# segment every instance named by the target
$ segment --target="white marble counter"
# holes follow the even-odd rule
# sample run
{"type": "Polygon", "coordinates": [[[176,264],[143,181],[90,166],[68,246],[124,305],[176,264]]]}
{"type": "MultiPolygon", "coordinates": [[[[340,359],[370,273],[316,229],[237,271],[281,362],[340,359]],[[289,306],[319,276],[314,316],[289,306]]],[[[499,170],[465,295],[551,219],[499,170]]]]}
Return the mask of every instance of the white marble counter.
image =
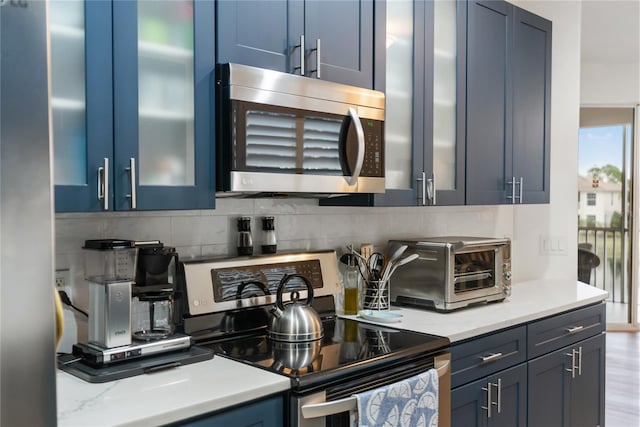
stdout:
{"type": "MultiPolygon", "coordinates": [[[[393,311],[403,314],[402,321],[388,325],[397,328],[433,334],[448,337],[452,343],[497,330],[541,318],[601,301],[607,297],[607,292],[579,282],[574,286],[565,280],[538,280],[520,283],[512,285],[512,295],[506,301],[466,308],[447,313],[439,313],[420,309],[391,307],[393,311]]],[[[357,316],[344,316],[354,318],[357,316]]]]}
{"type": "Polygon", "coordinates": [[[213,359],[172,369],[101,384],[91,384],[61,371],[57,372],[57,409],[59,426],[112,426],[121,425],[156,426],[196,416],[260,398],[289,389],[291,384],[288,378],[226,359],[216,354],[213,359]]]}

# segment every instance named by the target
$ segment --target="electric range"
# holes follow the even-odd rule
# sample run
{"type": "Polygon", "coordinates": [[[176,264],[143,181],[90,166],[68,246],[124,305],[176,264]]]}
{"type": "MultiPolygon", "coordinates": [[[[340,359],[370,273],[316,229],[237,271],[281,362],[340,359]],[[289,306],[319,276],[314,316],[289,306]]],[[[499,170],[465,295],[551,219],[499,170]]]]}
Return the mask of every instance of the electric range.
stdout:
{"type": "MultiPolygon", "coordinates": [[[[450,355],[448,349],[450,343],[447,338],[399,329],[385,325],[373,324],[336,316],[334,294],[339,292],[340,275],[335,251],[324,251],[183,262],[185,298],[184,332],[192,336],[198,345],[211,349],[218,355],[289,377],[291,381],[291,388],[287,396],[287,426],[348,425],[349,410],[355,407],[353,394],[401,380],[433,368],[438,368],[443,398],[440,402],[443,413],[449,413],[450,355]],[[268,337],[267,330],[278,285],[284,274],[302,274],[312,283],[314,296],[312,305],[321,317],[324,335],[320,340],[293,343],[277,341],[268,337]],[[259,286],[244,286],[250,282],[259,286]]],[[[306,298],[306,287],[292,282],[290,291],[297,290],[302,301],[306,298]]],[[[283,299],[289,299],[292,293],[285,293],[283,299]]]]}

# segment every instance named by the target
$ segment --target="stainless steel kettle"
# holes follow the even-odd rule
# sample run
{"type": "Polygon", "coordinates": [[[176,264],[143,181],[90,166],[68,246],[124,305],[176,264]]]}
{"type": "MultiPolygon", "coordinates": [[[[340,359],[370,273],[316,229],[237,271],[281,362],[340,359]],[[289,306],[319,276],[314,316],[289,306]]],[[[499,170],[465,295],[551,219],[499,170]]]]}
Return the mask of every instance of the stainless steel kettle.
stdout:
{"type": "Polygon", "coordinates": [[[313,287],[307,278],[301,275],[295,274],[285,275],[281,280],[277,292],[277,297],[276,304],[272,312],[272,317],[269,329],[269,337],[277,341],[294,342],[300,342],[316,340],[323,337],[323,329],[321,320],[318,314],[311,305],[313,298],[313,287]],[[300,278],[305,284],[308,291],[306,303],[299,303],[299,291],[291,291],[291,302],[285,306],[282,299],[282,294],[287,283],[294,277],[300,278]]]}

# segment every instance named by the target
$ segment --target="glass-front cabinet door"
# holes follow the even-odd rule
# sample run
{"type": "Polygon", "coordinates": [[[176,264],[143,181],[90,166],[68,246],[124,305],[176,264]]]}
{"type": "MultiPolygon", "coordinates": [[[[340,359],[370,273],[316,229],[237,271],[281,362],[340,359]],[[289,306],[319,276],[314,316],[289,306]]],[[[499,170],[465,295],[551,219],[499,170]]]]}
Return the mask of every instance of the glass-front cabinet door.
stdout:
{"type": "Polygon", "coordinates": [[[210,123],[213,116],[213,81],[211,77],[214,67],[214,1],[174,0],[137,0],[113,2],[114,30],[114,119],[115,165],[114,170],[115,188],[114,201],[116,209],[176,209],[212,207],[214,202],[213,181],[213,136],[210,123]]]}
{"type": "Polygon", "coordinates": [[[56,212],[146,209],[189,209],[214,207],[213,131],[211,127],[215,36],[213,1],[174,0],[106,1],[52,0],[50,18],[52,79],[52,101],[56,212]]]}
{"type": "Polygon", "coordinates": [[[465,143],[465,109],[466,11],[466,2],[457,0],[439,0],[433,2],[433,44],[430,51],[425,53],[426,58],[432,57],[433,85],[432,110],[432,134],[426,133],[426,140],[432,142],[429,151],[431,158],[427,161],[431,167],[430,176],[427,176],[428,202],[433,205],[462,205],[465,201],[464,147],[465,143]]]}
{"type": "Polygon", "coordinates": [[[62,0],[50,0],[51,80],[51,98],[54,162],[55,206],[57,212],[82,211],[94,211],[112,208],[104,194],[105,189],[109,192],[109,186],[102,181],[108,173],[113,150],[113,126],[111,38],[111,3],[104,1],[62,0]]]}

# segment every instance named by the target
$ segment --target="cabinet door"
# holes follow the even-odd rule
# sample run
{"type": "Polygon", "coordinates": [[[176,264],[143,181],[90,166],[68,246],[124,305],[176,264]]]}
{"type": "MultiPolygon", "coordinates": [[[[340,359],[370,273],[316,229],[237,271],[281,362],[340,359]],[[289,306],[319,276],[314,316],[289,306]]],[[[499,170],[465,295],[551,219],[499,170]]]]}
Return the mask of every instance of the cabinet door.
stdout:
{"type": "Polygon", "coordinates": [[[212,207],[214,202],[212,133],[211,129],[214,58],[214,1],[195,1],[185,0],[170,2],[155,0],[137,2],[122,0],[113,3],[114,43],[114,162],[112,169],[115,181],[114,209],[192,209],[212,207]]]}
{"type": "Polygon", "coordinates": [[[514,427],[526,425],[527,399],[527,368],[525,363],[452,390],[451,396],[452,416],[452,426],[495,426],[514,427]],[[491,413],[489,413],[488,405],[491,405],[491,413]]]}
{"type": "Polygon", "coordinates": [[[113,129],[111,4],[105,1],[53,0],[50,5],[52,119],[54,155],[55,212],[99,211],[112,208],[109,198],[106,204],[98,196],[98,171],[112,160],[113,129]]]}
{"type": "Polygon", "coordinates": [[[486,426],[488,421],[486,408],[487,402],[487,391],[482,389],[487,387],[487,382],[483,379],[452,390],[451,395],[451,423],[452,427],[477,427],[486,426]]]}
{"type": "Polygon", "coordinates": [[[374,89],[374,0],[355,0],[351,1],[333,0],[306,0],[304,5],[306,49],[310,56],[307,63],[309,68],[307,75],[318,78],[318,72],[311,72],[319,68],[319,78],[340,83],[374,89]],[[315,50],[320,39],[320,51],[315,50]]]}
{"type": "Polygon", "coordinates": [[[571,361],[570,348],[567,347],[528,362],[528,424],[530,427],[565,426],[568,418],[566,407],[569,395],[568,382],[571,376],[567,369],[571,370],[571,361]]]}
{"type": "Polygon", "coordinates": [[[299,0],[268,0],[229,1],[223,0],[217,2],[216,30],[218,35],[217,56],[217,63],[236,63],[284,72],[294,72],[299,75],[300,70],[293,70],[300,65],[301,53],[300,48],[295,46],[300,44],[300,38],[304,32],[304,3],[299,0]]]}
{"type": "Polygon", "coordinates": [[[549,203],[550,121],[551,52],[551,22],[519,8],[515,8],[514,21],[513,90],[513,154],[514,174],[518,177],[522,177],[522,203],[549,203]]]}
{"type": "Polygon", "coordinates": [[[499,204],[508,202],[506,191],[507,186],[511,191],[511,185],[507,184],[513,176],[512,166],[511,125],[511,83],[509,70],[513,22],[512,18],[513,7],[504,1],[469,1],[468,6],[467,51],[467,88],[466,170],[466,204],[499,204]]]}
{"type": "Polygon", "coordinates": [[[577,345],[581,352],[579,372],[571,382],[569,406],[570,421],[568,425],[575,426],[598,426],[604,425],[605,383],[605,334],[601,334],[581,342],[577,345]]]}
{"type": "Polygon", "coordinates": [[[182,427],[228,426],[241,427],[280,427],[284,425],[284,412],[283,399],[281,396],[277,396],[237,407],[233,409],[202,417],[184,422],[176,423],[182,427]]]}
{"type": "Polygon", "coordinates": [[[433,11],[431,19],[425,21],[426,32],[433,33],[425,55],[425,85],[433,86],[431,92],[425,91],[425,150],[428,154],[425,167],[427,177],[432,180],[431,184],[435,191],[435,195],[431,194],[429,204],[438,205],[463,205],[465,201],[465,143],[466,125],[465,121],[466,69],[466,42],[467,2],[457,0],[440,0],[432,3],[433,11]]]}

